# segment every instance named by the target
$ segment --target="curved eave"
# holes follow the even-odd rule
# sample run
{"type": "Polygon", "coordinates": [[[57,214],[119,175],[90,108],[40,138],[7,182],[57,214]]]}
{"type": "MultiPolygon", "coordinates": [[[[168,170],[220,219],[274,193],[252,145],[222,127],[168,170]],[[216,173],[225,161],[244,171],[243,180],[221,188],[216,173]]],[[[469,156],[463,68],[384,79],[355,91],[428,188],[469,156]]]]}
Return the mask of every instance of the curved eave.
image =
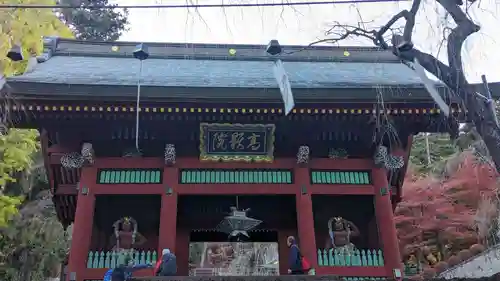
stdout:
{"type": "MultiPolygon", "coordinates": [[[[360,102],[376,102],[378,93],[382,93],[385,102],[398,103],[434,103],[425,89],[418,85],[393,85],[379,86],[355,84],[343,84],[330,87],[318,88],[292,88],[293,93],[296,103],[335,102],[355,103],[360,102]]],[[[214,103],[227,102],[260,103],[267,102],[282,103],[281,96],[278,88],[244,88],[214,87],[210,88],[200,87],[175,87],[149,86],[141,86],[141,96],[144,101],[157,102],[179,102],[214,103]]],[[[137,86],[111,85],[64,84],[48,83],[21,82],[9,82],[12,95],[18,99],[43,100],[76,101],[134,101],[137,94],[137,86]]],[[[451,100],[445,90],[441,88],[445,100],[451,100]]]]}

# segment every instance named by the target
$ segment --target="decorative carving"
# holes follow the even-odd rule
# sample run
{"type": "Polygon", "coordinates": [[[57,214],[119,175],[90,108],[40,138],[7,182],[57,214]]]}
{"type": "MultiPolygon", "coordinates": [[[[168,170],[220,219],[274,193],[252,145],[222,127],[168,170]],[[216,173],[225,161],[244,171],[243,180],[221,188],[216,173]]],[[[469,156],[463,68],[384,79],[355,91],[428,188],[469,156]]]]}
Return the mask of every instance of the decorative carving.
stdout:
{"type": "Polygon", "coordinates": [[[71,169],[77,169],[83,167],[85,161],[81,154],[76,152],[69,152],[71,153],[64,154],[61,158],[60,160],[61,164],[64,168],[71,169]]]}
{"type": "Polygon", "coordinates": [[[176,152],[175,145],[173,144],[166,144],[165,147],[164,156],[165,164],[168,165],[174,165],[176,161],[176,152]]]}
{"type": "Polygon", "coordinates": [[[346,159],[348,158],[348,154],[346,150],[343,148],[330,148],[328,157],[331,159],[346,159]]]}
{"type": "Polygon", "coordinates": [[[381,145],[377,147],[374,157],[374,162],[377,167],[384,167],[389,170],[396,170],[401,168],[404,166],[404,162],[403,157],[399,156],[395,156],[388,153],[388,151],[387,147],[381,145]]]}
{"type": "Polygon", "coordinates": [[[298,150],[297,157],[297,164],[306,164],[309,162],[310,154],[310,150],[308,146],[300,146],[298,150]]]}
{"type": "Polygon", "coordinates": [[[84,159],[85,162],[91,165],[93,165],[95,160],[95,153],[93,147],[91,143],[83,143],[81,151],[81,154],[84,159]]]}

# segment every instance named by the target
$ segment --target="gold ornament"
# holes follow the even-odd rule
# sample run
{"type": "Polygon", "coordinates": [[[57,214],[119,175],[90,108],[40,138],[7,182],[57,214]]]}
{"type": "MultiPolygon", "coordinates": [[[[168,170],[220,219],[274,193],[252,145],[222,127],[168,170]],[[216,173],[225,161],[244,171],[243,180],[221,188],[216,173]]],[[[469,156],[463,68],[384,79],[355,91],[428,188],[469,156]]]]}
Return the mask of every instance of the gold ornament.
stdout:
{"type": "Polygon", "coordinates": [[[232,48],[230,49],[229,50],[229,54],[233,56],[236,54],[236,50],[232,48]]]}
{"type": "Polygon", "coordinates": [[[350,52],[348,51],[344,51],[343,55],[344,53],[344,56],[348,57],[346,56],[350,56],[350,52]]]}
{"type": "Polygon", "coordinates": [[[119,51],[119,47],[117,46],[112,46],[112,48],[111,48],[113,52],[115,52],[119,51]]]}

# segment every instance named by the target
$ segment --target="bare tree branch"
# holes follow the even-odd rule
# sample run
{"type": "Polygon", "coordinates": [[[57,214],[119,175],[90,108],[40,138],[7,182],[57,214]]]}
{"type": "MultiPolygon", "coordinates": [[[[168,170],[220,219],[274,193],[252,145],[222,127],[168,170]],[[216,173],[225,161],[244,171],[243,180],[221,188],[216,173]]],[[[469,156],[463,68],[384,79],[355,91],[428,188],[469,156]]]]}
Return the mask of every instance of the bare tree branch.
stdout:
{"type": "MultiPolygon", "coordinates": [[[[378,31],[374,30],[369,31],[357,26],[349,26],[336,24],[326,32],[327,36],[337,35],[333,38],[328,38],[314,42],[310,45],[326,42],[334,43],[352,36],[359,36],[372,40],[375,45],[386,50],[390,50],[406,64],[413,63],[416,59],[428,71],[445,84],[449,89],[462,103],[466,107],[467,117],[475,126],[477,131],[484,141],[497,170],[500,171],[500,129],[497,124],[495,115],[490,106],[491,100],[486,100],[477,94],[465,77],[461,52],[465,40],[474,33],[479,31],[480,27],[473,22],[461,7],[465,3],[461,0],[436,0],[447,12],[456,23],[456,27],[452,29],[447,38],[447,44],[448,66],[430,54],[417,50],[412,41],[416,15],[421,5],[421,0],[413,0],[411,10],[404,10],[394,16],[383,26],[378,31]],[[393,26],[401,19],[405,20],[403,32],[394,32],[393,26]],[[393,32],[389,44],[384,37],[389,30],[393,32]],[[333,30],[343,29],[343,33],[339,34],[333,30]]],[[[476,0],[468,0],[467,7],[476,0]]]]}

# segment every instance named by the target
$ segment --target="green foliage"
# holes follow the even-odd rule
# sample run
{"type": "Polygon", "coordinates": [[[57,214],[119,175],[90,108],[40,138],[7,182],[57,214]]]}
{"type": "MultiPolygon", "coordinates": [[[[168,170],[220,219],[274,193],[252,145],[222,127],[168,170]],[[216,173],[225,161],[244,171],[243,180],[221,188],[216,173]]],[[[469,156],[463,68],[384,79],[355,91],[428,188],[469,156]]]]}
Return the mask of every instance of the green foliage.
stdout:
{"type": "Polygon", "coordinates": [[[17,208],[22,202],[22,197],[16,194],[18,196],[10,196],[4,193],[5,187],[10,183],[16,182],[17,180],[14,175],[21,175],[30,168],[33,163],[33,156],[39,149],[39,142],[37,141],[38,133],[36,130],[17,129],[11,129],[5,134],[0,136],[0,215],[0,227],[5,227],[13,215],[17,214],[17,208]]]}
{"type": "Polygon", "coordinates": [[[7,134],[0,136],[0,186],[3,187],[10,182],[15,182],[16,180],[13,176],[14,173],[24,171],[33,164],[33,160],[32,155],[39,150],[40,146],[37,140],[38,136],[38,131],[34,130],[18,129],[10,129],[7,134]]]}
{"type": "Polygon", "coordinates": [[[50,193],[46,191],[41,193],[36,200],[27,203],[22,207],[20,211],[6,227],[0,229],[0,280],[10,281],[27,280],[44,280],[48,277],[56,277],[58,273],[57,271],[67,254],[69,248],[70,238],[70,233],[64,230],[58,221],[56,216],[50,193]]]}
{"type": "Polygon", "coordinates": [[[22,198],[20,197],[13,197],[4,195],[0,195],[0,227],[2,227],[6,226],[8,222],[18,211],[18,207],[22,202],[22,198]]]}
{"type": "MultiPolygon", "coordinates": [[[[73,35],[68,27],[65,26],[50,9],[0,9],[0,69],[4,75],[9,76],[23,73],[27,65],[27,61],[13,62],[5,56],[13,44],[17,44],[21,46],[24,57],[26,58],[34,54],[40,54],[43,48],[42,36],[49,36],[72,37],[73,35]]],[[[11,4],[28,4],[51,5],[55,4],[56,0],[0,0],[0,4],[6,5],[11,4]]]]}
{"type": "Polygon", "coordinates": [[[427,175],[432,174],[441,174],[443,171],[446,164],[451,158],[456,156],[459,150],[454,142],[450,140],[448,134],[428,134],[427,136],[424,134],[419,134],[414,137],[410,155],[410,163],[412,164],[412,168],[419,174],[427,175]],[[427,145],[426,136],[428,140],[428,146],[429,154],[427,151],[427,145]]]}
{"type": "Polygon", "coordinates": [[[71,28],[74,32],[77,39],[92,41],[116,41],[122,34],[122,32],[127,30],[128,20],[128,9],[90,9],[85,7],[92,6],[110,6],[108,0],[90,0],[86,1],[72,0],[62,0],[60,4],[71,4],[80,3],[82,8],[80,9],[62,9],[62,18],[71,28]]]}

